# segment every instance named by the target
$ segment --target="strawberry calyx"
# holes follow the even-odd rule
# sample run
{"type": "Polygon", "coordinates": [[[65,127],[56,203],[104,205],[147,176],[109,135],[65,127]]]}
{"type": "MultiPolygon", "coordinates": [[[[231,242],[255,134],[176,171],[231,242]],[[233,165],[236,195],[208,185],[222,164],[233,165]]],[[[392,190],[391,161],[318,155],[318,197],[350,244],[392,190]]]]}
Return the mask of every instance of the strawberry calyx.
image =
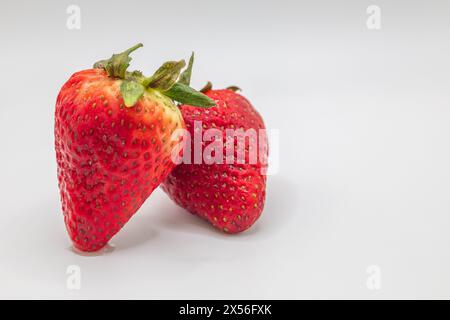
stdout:
{"type": "Polygon", "coordinates": [[[182,73],[181,71],[186,65],[185,60],[166,62],[160,67],[156,71],[151,77],[146,77],[139,71],[127,72],[131,59],[130,54],[144,45],[140,43],[118,54],[113,54],[110,59],[100,60],[94,64],[94,68],[104,69],[110,77],[122,80],[120,86],[120,90],[126,107],[133,107],[144,94],[146,90],[156,90],[176,102],[206,108],[214,106],[215,102],[204,94],[194,89],[189,86],[194,58],[194,53],[191,55],[188,66],[182,73]]]}
{"type": "Polygon", "coordinates": [[[185,85],[189,86],[190,84],[191,77],[193,64],[194,62],[194,52],[192,52],[192,53],[189,60],[188,66],[181,74],[178,82],[185,85]]]}
{"type": "MultiPolygon", "coordinates": [[[[204,93],[212,89],[213,85],[209,80],[204,86],[203,88],[199,90],[200,92],[204,93]]],[[[234,92],[242,91],[242,89],[240,87],[234,85],[226,87],[227,90],[230,90],[234,92]]]]}
{"type": "Polygon", "coordinates": [[[98,68],[103,69],[107,72],[110,77],[124,79],[126,75],[126,71],[132,59],[129,55],[134,51],[141,47],[143,47],[143,43],[139,43],[134,46],[128,49],[121,53],[117,54],[113,54],[110,59],[102,60],[99,61],[94,64],[94,68],[98,68]]]}
{"type": "Polygon", "coordinates": [[[200,92],[204,93],[212,89],[213,85],[212,82],[208,81],[204,86],[201,90],[200,88],[200,92]]]}
{"type": "Polygon", "coordinates": [[[234,92],[242,91],[240,87],[233,85],[232,86],[228,86],[226,89],[230,90],[234,92]]]}
{"type": "Polygon", "coordinates": [[[168,90],[176,83],[181,71],[185,66],[186,64],[184,60],[178,61],[170,61],[166,62],[160,67],[157,70],[152,76],[144,79],[142,83],[143,86],[158,89],[164,91],[168,90]]]}

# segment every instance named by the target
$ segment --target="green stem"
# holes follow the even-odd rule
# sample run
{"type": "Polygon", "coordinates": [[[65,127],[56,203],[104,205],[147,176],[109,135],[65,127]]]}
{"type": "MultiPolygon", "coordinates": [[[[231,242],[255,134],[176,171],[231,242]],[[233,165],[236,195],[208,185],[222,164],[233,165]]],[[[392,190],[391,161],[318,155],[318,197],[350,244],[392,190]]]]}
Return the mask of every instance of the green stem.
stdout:
{"type": "Polygon", "coordinates": [[[124,51],[122,54],[124,54],[128,55],[139,48],[143,47],[143,44],[141,43],[139,43],[130,48],[124,51]]]}

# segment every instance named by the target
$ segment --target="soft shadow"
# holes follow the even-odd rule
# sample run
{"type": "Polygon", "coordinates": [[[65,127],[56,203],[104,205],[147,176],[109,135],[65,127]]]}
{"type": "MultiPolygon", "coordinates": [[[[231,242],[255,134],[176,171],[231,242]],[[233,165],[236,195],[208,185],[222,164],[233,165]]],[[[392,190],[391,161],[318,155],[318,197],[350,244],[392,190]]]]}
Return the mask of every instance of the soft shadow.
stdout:
{"type": "Polygon", "coordinates": [[[170,201],[170,203],[165,203],[161,209],[161,213],[155,217],[155,222],[160,226],[166,229],[174,230],[178,232],[189,233],[209,233],[219,235],[223,234],[223,233],[214,228],[208,221],[190,213],[190,212],[170,201]]]}
{"type": "Polygon", "coordinates": [[[207,233],[219,237],[241,237],[254,236],[259,233],[268,231],[273,232],[282,229],[293,217],[294,212],[292,210],[293,204],[299,201],[299,196],[296,192],[296,187],[293,182],[283,177],[277,176],[269,176],[267,187],[265,207],[260,217],[256,223],[246,231],[236,234],[227,234],[215,228],[207,221],[190,213],[186,210],[173,203],[165,203],[159,214],[154,218],[157,224],[169,229],[187,233],[207,233]]]}
{"type": "Polygon", "coordinates": [[[126,250],[140,246],[148,242],[153,240],[157,237],[158,233],[154,227],[154,223],[152,215],[145,215],[144,212],[138,212],[135,216],[131,218],[123,228],[116,236],[112,238],[111,242],[115,248],[116,251],[126,250]]]}
{"type": "Polygon", "coordinates": [[[294,204],[301,200],[296,190],[298,190],[293,182],[285,178],[278,175],[269,176],[267,185],[265,207],[259,219],[252,227],[241,234],[243,236],[253,236],[253,235],[261,232],[265,232],[269,229],[273,232],[278,231],[288,224],[293,217],[294,213],[292,209],[294,204]]]}

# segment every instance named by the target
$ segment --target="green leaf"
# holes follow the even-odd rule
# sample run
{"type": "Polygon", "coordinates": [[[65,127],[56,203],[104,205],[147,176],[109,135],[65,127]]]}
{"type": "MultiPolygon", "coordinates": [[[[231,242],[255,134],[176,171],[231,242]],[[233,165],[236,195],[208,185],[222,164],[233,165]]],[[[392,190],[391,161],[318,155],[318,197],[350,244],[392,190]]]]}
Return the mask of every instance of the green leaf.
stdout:
{"type": "Polygon", "coordinates": [[[131,107],[135,105],[139,99],[143,94],[145,90],[145,87],[139,83],[133,80],[126,80],[121,83],[120,90],[126,107],[131,107]]]}
{"type": "Polygon", "coordinates": [[[164,63],[150,78],[146,78],[143,82],[144,87],[149,87],[163,91],[170,89],[176,82],[180,74],[181,70],[185,65],[185,60],[179,61],[169,61],[164,63]]]}
{"type": "Polygon", "coordinates": [[[111,58],[109,59],[99,61],[94,64],[94,68],[98,68],[105,69],[110,77],[120,78],[121,79],[125,79],[126,71],[132,59],[129,55],[134,51],[143,46],[141,43],[136,45],[121,53],[117,54],[113,54],[111,58]]]}
{"type": "Polygon", "coordinates": [[[192,70],[194,59],[194,53],[193,51],[189,60],[188,66],[181,74],[178,83],[181,83],[186,85],[189,86],[190,84],[192,70]]]}
{"type": "Polygon", "coordinates": [[[176,83],[176,84],[172,86],[169,90],[162,92],[166,96],[180,103],[206,108],[211,107],[216,105],[214,101],[207,96],[184,84],[180,83],[176,83]]]}

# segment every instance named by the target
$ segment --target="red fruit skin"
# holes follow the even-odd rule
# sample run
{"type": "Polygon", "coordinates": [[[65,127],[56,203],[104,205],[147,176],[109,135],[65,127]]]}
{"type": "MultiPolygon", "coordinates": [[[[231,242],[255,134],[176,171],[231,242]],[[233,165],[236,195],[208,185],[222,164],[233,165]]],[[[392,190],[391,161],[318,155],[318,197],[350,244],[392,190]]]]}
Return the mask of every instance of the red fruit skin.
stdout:
{"type": "MultiPolygon", "coordinates": [[[[224,155],[222,164],[194,164],[192,155],[191,164],[181,164],[177,166],[163,183],[162,188],[176,203],[190,212],[205,219],[217,228],[227,233],[236,233],[244,231],[253,225],[263,211],[265,199],[266,177],[264,173],[267,168],[266,161],[260,161],[268,156],[267,138],[264,130],[261,141],[263,154],[259,154],[257,163],[249,164],[249,150],[246,144],[245,164],[226,164],[224,155]]],[[[200,108],[186,105],[180,107],[186,126],[192,137],[194,136],[194,121],[202,121],[203,132],[213,127],[222,131],[224,147],[226,140],[225,129],[253,129],[257,131],[265,128],[262,118],[246,98],[230,90],[210,90],[204,93],[214,100],[217,105],[209,109],[200,108]]],[[[238,141],[234,138],[235,156],[238,141]]],[[[209,143],[202,143],[202,155],[204,149],[209,143]]],[[[192,142],[190,150],[194,150],[192,142]]]]}
{"type": "Polygon", "coordinates": [[[171,171],[175,165],[171,159],[172,149],[179,141],[171,141],[171,134],[176,129],[184,127],[184,123],[178,110],[172,101],[155,92],[146,92],[136,105],[130,108],[125,107],[120,92],[120,80],[108,77],[105,71],[98,69],[91,69],[75,73],[63,86],[57,98],[55,114],[55,146],[58,171],[58,179],[66,228],[76,248],[83,251],[96,251],[105,246],[112,236],[116,234],[171,171]]]}

